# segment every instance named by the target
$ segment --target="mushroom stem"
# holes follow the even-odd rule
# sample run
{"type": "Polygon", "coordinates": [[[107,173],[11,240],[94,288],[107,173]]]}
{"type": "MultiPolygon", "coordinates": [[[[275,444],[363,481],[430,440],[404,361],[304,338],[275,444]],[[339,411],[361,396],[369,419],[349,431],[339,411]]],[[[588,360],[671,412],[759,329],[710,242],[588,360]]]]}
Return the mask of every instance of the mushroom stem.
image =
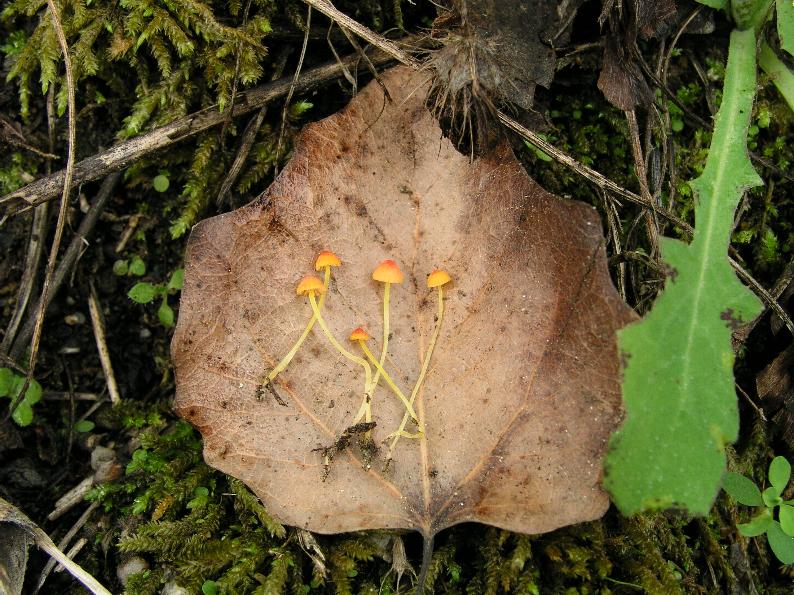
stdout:
{"type": "MultiPolygon", "coordinates": [[[[314,313],[298,340],[289,351],[267,376],[265,384],[272,382],[278,375],[286,369],[309,334],[317,321],[316,317],[314,313]]],[[[330,284],[331,270],[331,266],[326,266],[324,277],[324,289],[320,297],[319,304],[319,310],[323,308],[326,294],[330,284]]]]}
{"type": "MultiPolygon", "coordinates": [[[[412,406],[423,383],[431,360],[433,351],[439,335],[444,312],[443,289],[439,284],[438,289],[438,312],[436,318],[436,322],[421,369],[420,374],[414,387],[409,400],[410,405],[412,406]]],[[[393,439],[387,457],[387,464],[392,459],[394,450],[398,441],[400,436],[414,438],[419,436],[406,432],[405,427],[409,417],[406,412],[398,429],[398,430],[390,435],[393,439]]]]}
{"type": "Polygon", "coordinates": [[[315,295],[313,291],[309,293],[309,300],[314,313],[314,317],[320,325],[324,333],[334,347],[344,356],[351,361],[362,366],[365,372],[365,414],[367,422],[371,421],[371,411],[370,404],[373,386],[371,368],[366,360],[355,355],[344,348],[336,339],[328,327],[322,316],[315,295]]]}
{"type": "MultiPolygon", "coordinates": [[[[418,418],[411,404],[402,391],[397,386],[389,375],[371,352],[363,340],[359,340],[357,341],[369,360],[376,368],[378,374],[381,374],[386,382],[392,390],[400,399],[406,407],[406,411],[415,421],[419,422],[418,418]]],[[[377,381],[378,376],[376,375],[373,384],[377,381]]]]}
{"type": "Polygon", "coordinates": [[[383,336],[381,353],[374,380],[376,385],[382,372],[388,350],[390,327],[389,313],[390,309],[390,289],[391,283],[387,282],[384,285],[383,316],[383,336]]]}

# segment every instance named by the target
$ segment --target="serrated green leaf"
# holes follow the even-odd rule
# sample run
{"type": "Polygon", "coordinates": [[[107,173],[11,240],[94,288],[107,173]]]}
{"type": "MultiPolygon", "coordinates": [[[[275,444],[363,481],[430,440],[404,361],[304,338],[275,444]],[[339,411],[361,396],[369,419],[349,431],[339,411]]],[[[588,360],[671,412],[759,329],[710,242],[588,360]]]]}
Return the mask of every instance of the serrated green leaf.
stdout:
{"type": "Polygon", "coordinates": [[[131,288],[128,294],[129,298],[138,303],[145,304],[150,302],[157,296],[157,290],[151,283],[139,282],[131,288]]]}
{"type": "Polygon", "coordinates": [[[781,504],[779,511],[779,520],[782,530],[787,534],[794,537],[794,507],[788,504],[781,504]]]}
{"type": "Polygon", "coordinates": [[[759,65],[762,69],[770,78],[789,106],[794,112],[794,72],[784,64],[766,42],[762,42],[759,54],[759,65]]]}
{"type": "Polygon", "coordinates": [[[790,0],[776,0],[777,28],[781,48],[794,57],[794,3],[790,0]]]}
{"type": "Polygon", "coordinates": [[[785,533],[777,522],[773,521],[767,531],[767,537],[770,547],[778,560],[785,564],[794,564],[794,538],[785,533]]]}
{"type": "Polygon", "coordinates": [[[29,425],[32,423],[34,415],[33,410],[30,404],[23,400],[17,406],[12,415],[12,419],[20,426],[24,427],[29,425]]]}
{"type": "Polygon", "coordinates": [[[691,185],[697,197],[695,214],[696,230],[691,245],[664,237],[661,243],[663,257],[671,271],[664,290],[645,319],[619,332],[619,346],[627,361],[624,372],[623,393],[627,414],[625,424],[613,435],[605,465],[605,485],[620,510],[628,515],[646,509],[676,506],[701,515],[707,514],[720,486],[725,467],[724,445],[735,440],[738,433],[738,410],[732,370],[734,358],[731,342],[732,327],[753,318],[760,310],[759,300],[736,278],[727,257],[734,212],[745,189],[762,184],[748,158],[746,141],[756,84],[755,33],[751,30],[732,31],[722,99],[704,172],[691,185]]]}
{"type": "Polygon", "coordinates": [[[748,506],[759,506],[763,504],[761,492],[757,485],[751,480],[743,475],[736,473],[730,472],[727,473],[723,482],[723,488],[733,500],[741,504],[748,506]]]}
{"type": "Polygon", "coordinates": [[[791,477],[791,465],[784,456],[776,456],[770,464],[768,472],[768,475],[771,485],[775,487],[778,495],[782,494],[786,487],[791,477]]]}
{"type": "Polygon", "coordinates": [[[741,524],[737,524],[737,528],[742,535],[746,537],[753,537],[764,534],[774,522],[770,511],[765,509],[759,514],[755,516],[747,523],[741,524]]]}

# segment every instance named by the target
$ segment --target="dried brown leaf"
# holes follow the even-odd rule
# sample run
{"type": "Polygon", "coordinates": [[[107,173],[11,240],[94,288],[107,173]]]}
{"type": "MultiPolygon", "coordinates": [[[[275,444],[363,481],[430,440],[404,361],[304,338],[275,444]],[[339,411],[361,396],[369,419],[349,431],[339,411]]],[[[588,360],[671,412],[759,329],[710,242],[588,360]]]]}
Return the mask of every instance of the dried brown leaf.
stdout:
{"type": "MultiPolygon", "coordinates": [[[[507,146],[474,162],[455,150],[424,107],[423,77],[400,67],[383,78],[395,102],[385,106],[379,86],[370,84],[340,113],[305,128],[290,163],[262,197],[244,208],[200,223],[190,237],[180,315],[172,346],[177,382],[176,410],[203,432],[207,463],[245,481],[279,521],[324,534],[378,528],[413,528],[428,536],[463,521],[476,521],[526,533],[537,533],[602,516],[609,502],[599,483],[606,440],[620,418],[619,369],[615,331],[634,318],[609,281],[600,222],[593,208],[549,195],[526,175],[507,146]],[[312,315],[305,298],[295,298],[296,283],[311,271],[316,252],[333,249],[344,261],[336,271],[323,313],[340,341],[361,324],[375,337],[371,348],[379,353],[382,288],[369,277],[382,258],[398,259],[406,275],[405,283],[392,289],[390,349],[386,367],[407,395],[414,385],[434,323],[437,295],[425,287],[426,274],[440,265],[450,272],[455,283],[448,293],[440,338],[416,408],[427,429],[423,440],[401,440],[391,470],[383,471],[383,447],[369,470],[363,470],[360,451],[354,446],[337,456],[324,482],[322,457],[312,449],[331,444],[352,423],[363,393],[363,372],[333,349],[317,327],[276,384],[285,406],[269,396],[257,400],[259,382],[290,348],[312,315]]],[[[398,426],[404,408],[390,392],[379,386],[373,401],[376,443],[398,426]]]]}

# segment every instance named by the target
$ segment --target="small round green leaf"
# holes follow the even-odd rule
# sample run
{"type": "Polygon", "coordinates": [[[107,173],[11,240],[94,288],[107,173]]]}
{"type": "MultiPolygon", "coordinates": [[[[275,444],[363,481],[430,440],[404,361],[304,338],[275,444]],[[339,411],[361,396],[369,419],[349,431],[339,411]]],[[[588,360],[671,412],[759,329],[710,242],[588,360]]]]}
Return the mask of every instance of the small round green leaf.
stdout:
{"type": "Polygon", "coordinates": [[[118,276],[125,276],[129,269],[129,263],[125,260],[116,260],[113,265],[112,269],[114,274],[118,276]]]}
{"type": "Polygon", "coordinates": [[[773,522],[773,519],[770,511],[765,509],[762,512],[755,516],[747,523],[736,525],[740,533],[741,534],[746,537],[753,537],[764,534],[769,528],[773,522]]]}
{"type": "Polygon", "coordinates": [[[791,466],[785,457],[777,456],[772,461],[769,468],[768,475],[771,484],[774,486],[777,491],[778,495],[784,491],[790,479],[791,473],[791,466]]]}
{"type": "Polygon", "coordinates": [[[782,530],[787,534],[794,537],[794,506],[787,504],[781,504],[779,511],[779,519],[782,530]]]}
{"type": "Polygon", "coordinates": [[[767,531],[767,538],[771,549],[780,562],[787,564],[794,564],[794,537],[790,536],[785,533],[777,522],[773,521],[767,531]]]}
{"type": "Polygon", "coordinates": [[[729,495],[732,499],[741,504],[748,506],[761,506],[763,502],[760,490],[752,480],[740,474],[732,472],[728,472],[724,479],[723,488],[729,495]]]}
{"type": "Polygon", "coordinates": [[[144,282],[139,282],[129,290],[128,295],[134,302],[145,304],[151,302],[156,297],[157,293],[156,289],[152,284],[144,282]]]}
{"type": "Polygon", "coordinates": [[[762,498],[764,503],[767,507],[772,508],[781,504],[783,500],[780,496],[778,490],[774,486],[770,486],[764,490],[762,494],[762,498]]]}
{"type": "Polygon", "coordinates": [[[35,379],[31,379],[27,390],[25,394],[24,401],[30,405],[34,405],[40,401],[42,397],[42,387],[35,379]]]}
{"type": "Polygon", "coordinates": [[[162,174],[161,174],[153,178],[152,182],[154,189],[158,192],[165,192],[169,188],[170,182],[169,178],[162,174]]]}
{"type": "Polygon", "coordinates": [[[13,420],[20,426],[24,427],[29,425],[32,423],[34,415],[33,410],[30,404],[23,400],[23,401],[18,404],[12,415],[13,420]]]}
{"type": "Polygon", "coordinates": [[[136,255],[132,259],[129,266],[129,272],[130,274],[138,277],[143,276],[146,272],[146,264],[140,257],[136,255]]]}
{"type": "Polygon", "coordinates": [[[202,585],[201,591],[203,595],[217,595],[219,591],[218,592],[218,587],[216,582],[211,580],[206,580],[202,585]]]}
{"type": "Polygon", "coordinates": [[[94,429],[95,425],[93,421],[87,420],[83,420],[75,424],[74,430],[79,433],[85,433],[89,432],[94,429]]]}
{"type": "Polygon", "coordinates": [[[174,313],[172,309],[168,304],[165,298],[164,298],[157,312],[158,318],[163,326],[171,328],[174,324],[174,313]]]}

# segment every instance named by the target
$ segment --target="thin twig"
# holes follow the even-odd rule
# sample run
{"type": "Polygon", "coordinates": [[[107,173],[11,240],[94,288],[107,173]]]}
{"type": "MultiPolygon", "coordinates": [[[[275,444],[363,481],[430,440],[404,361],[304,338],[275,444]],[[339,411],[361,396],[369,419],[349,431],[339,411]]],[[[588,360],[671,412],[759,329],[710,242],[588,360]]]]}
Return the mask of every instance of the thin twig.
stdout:
{"type": "Polygon", "coordinates": [[[306,25],[306,29],[298,62],[293,78],[283,105],[281,121],[275,154],[274,165],[274,171],[278,173],[278,163],[286,127],[287,118],[288,118],[289,105],[293,95],[299,79],[305,56],[309,38],[309,33],[311,25],[311,18],[312,10],[310,5],[307,10],[306,25]]]}
{"type": "Polygon", "coordinates": [[[116,381],[105,336],[104,324],[102,320],[101,310],[95,288],[92,283],[90,287],[90,291],[88,303],[91,321],[98,352],[105,377],[111,401],[114,407],[121,403],[121,398],[116,381]]]}
{"type": "Polygon", "coordinates": [[[658,238],[658,226],[655,219],[656,206],[649,189],[648,184],[647,172],[639,134],[639,128],[636,116],[636,112],[633,110],[624,111],[628,126],[630,143],[635,166],[635,174],[638,179],[641,195],[646,202],[652,206],[649,210],[645,211],[645,216],[646,230],[651,249],[651,256],[655,258],[659,255],[658,238]]]}

